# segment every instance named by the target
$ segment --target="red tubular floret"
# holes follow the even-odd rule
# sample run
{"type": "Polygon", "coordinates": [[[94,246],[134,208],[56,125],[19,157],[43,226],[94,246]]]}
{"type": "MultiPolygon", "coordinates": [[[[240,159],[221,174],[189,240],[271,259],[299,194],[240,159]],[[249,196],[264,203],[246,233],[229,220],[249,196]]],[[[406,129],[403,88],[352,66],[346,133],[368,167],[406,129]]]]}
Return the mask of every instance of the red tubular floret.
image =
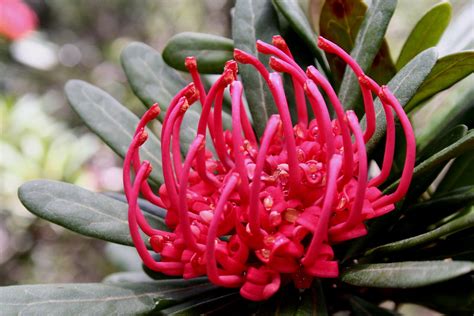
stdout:
{"type": "MultiPolygon", "coordinates": [[[[323,50],[327,52],[335,54],[344,60],[354,72],[358,78],[365,75],[362,69],[352,57],[340,47],[330,41],[326,39],[319,35],[318,40],[318,46],[323,50]]],[[[370,92],[365,85],[360,83],[360,86],[363,97],[364,103],[364,109],[366,113],[367,122],[367,126],[364,137],[366,143],[372,136],[375,130],[376,124],[375,110],[374,108],[372,96],[370,92]]]]}
{"type": "Polygon", "coordinates": [[[146,266],[153,270],[175,275],[180,275],[183,265],[181,262],[156,262],[149,253],[142,239],[138,229],[138,225],[136,215],[136,210],[138,207],[138,197],[140,185],[147,177],[151,171],[151,164],[145,160],[140,167],[136,176],[135,182],[130,193],[128,216],[129,227],[132,239],[141,259],[142,259],[146,266]]]}
{"type": "Polygon", "coordinates": [[[207,237],[206,254],[206,259],[207,273],[210,280],[215,284],[227,287],[238,287],[242,282],[242,277],[234,275],[219,275],[215,254],[215,249],[217,234],[217,230],[219,222],[225,207],[227,204],[229,196],[232,192],[238,183],[238,177],[236,174],[232,174],[224,185],[223,189],[215,210],[212,221],[210,225],[207,237]]]}
{"type": "Polygon", "coordinates": [[[242,92],[243,94],[242,84],[238,81],[234,81],[231,86],[232,110],[232,123],[233,149],[234,158],[236,171],[240,176],[241,185],[240,186],[240,198],[244,206],[248,204],[249,190],[249,184],[246,165],[245,166],[244,157],[242,152],[243,144],[241,126],[242,92]]]}

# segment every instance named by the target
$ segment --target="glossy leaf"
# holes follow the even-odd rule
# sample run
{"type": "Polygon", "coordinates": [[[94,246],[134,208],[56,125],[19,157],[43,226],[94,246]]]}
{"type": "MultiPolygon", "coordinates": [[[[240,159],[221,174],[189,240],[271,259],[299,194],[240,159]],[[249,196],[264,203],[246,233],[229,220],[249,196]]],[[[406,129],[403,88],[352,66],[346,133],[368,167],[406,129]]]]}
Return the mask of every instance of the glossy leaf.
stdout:
{"type": "Polygon", "coordinates": [[[425,286],[452,279],[457,277],[474,271],[474,263],[466,261],[408,261],[406,262],[380,263],[355,265],[342,273],[341,278],[343,282],[356,286],[383,288],[412,288],[425,286]]]}
{"type": "MultiPolygon", "coordinates": [[[[76,80],[71,80],[65,85],[65,90],[69,103],[75,111],[82,119],[87,126],[116,152],[119,156],[124,157],[132,140],[137,125],[139,120],[135,115],[104,91],[94,86],[82,81],[76,80]]],[[[161,149],[159,140],[148,129],[148,140],[141,148],[141,159],[150,161],[154,168],[150,176],[156,183],[163,183],[161,156],[161,149]]]]}
{"type": "Polygon", "coordinates": [[[425,14],[417,23],[406,40],[398,58],[396,65],[397,69],[401,69],[406,64],[414,57],[424,50],[431,47],[436,46],[448,25],[451,18],[451,4],[447,1],[443,1],[430,8],[425,14]]]}
{"type": "MultiPolygon", "coordinates": [[[[387,27],[395,9],[397,0],[373,0],[360,27],[358,34],[356,38],[354,47],[351,52],[351,56],[354,58],[364,71],[368,71],[374,60],[382,44],[387,27]]],[[[360,90],[358,80],[349,67],[346,67],[346,69],[339,92],[338,96],[345,109],[350,109],[354,108],[360,94],[360,90]]]]}
{"type": "Polygon", "coordinates": [[[402,240],[379,246],[369,250],[364,254],[367,256],[381,255],[406,250],[411,248],[423,246],[428,243],[433,242],[440,238],[469,228],[474,227],[474,206],[468,213],[464,215],[452,220],[445,224],[433,230],[423,234],[402,240]]]}
{"type": "Polygon", "coordinates": [[[202,33],[184,32],[173,36],[168,42],[163,51],[163,59],[167,64],[176,69],[187,72],[185,65],[185,58],[189,56],[193,56],[197,58],[198,69],[200,73],[222,73],[226,61],[233,59],[233,40],[215,35],[202,33]]]}
{"type": "MultiPolygon", "coordinates": [[[[435,48],[431,48],[421,53],[398,72],[395,76],[387,85],[391,92],[395,95],[402,106],[405,106],[415,94],[418,88],[423,82],[433,67],[437,59],[437,53],[435,48]]],[[[386,127],[385,115],[380,101],[378,98],[375,103],[376,119],[376,129],[374,135],[367,145],[368,152],[372,152],[377,144],[383,137],[385,135],[386,127]]],[[[365,116],[361,124],[365,126],[365,116]]]]}
{"type": "Polygon", "coordinates": [[[296,0],[271,0],[274,6],[286,19],[291,26],[309,47],[313,55],[317,60],[320,65],[327,76],[331,77],[328,69],[326,63],[323,58],[323,55],[317,45],[317,41],[316,40],[317,36],[312,30],[308,20],[301,8],[296,0]]]}
{"type": "MultiPolygon", "coordinates": [[[[466,152],[470,151],[474,149],[474,130],[470,130],[466,135],[459,140],[447,147],[433,155],[419,164],[414,168],[413,179],[416,179],[426,174],[441,164],[466,152]]],[[[393,190],[398,185],[399,180],[388,187],[384,192],[388,192],[393,190]]]]}
{"type": "Polygon", "coordinates": [[[185,280],[168,280],[155,282],[139,283],[103,284],[99,283],[28,285],[0,287],[0,305],[4,314],[9,315],[26,315],[30,314],[43,315],[99,315],[122,314],[134,315],[147,313],[160,310],[167,307],[189,299],[210,290],[216,287],[208,283],[202,283],[202,280],[195,281],[185,280]]]}
{"type": "MultiPolygon", "coordinates": [[[[232,32],[235,48],[245,51],[257,57],[267,68],[269,57],[259,53],[256,49],[256,41],[261,40],[267,42],[271,42],[272,36],[278,34],[276,22],[276,14],[270,2],[265,1],[237,0],[235,7],[232,32]]],[[[265,81],[260,75],[251,65],[239,65],[239,72],[242,78],[246,96],[252,116],[257,135],[262,135],[268,119],[272,114],[276,113],[276,107],[270,92],[265,81]]]]}
{"type": "Polygon", "coordinates": [[[413,98],[407,106],[405,111],[411,111],[416,108],[424,101],[438,93],[453,86],[454,84],[470,75],[474,72],[474,51],[465,51],[445,56],[439,59],[413,98]]]}
{"type": "MultiPolygon", "coordinates": [[[[71,184],[48,180],[35,180],[23,184],[19,189],[18,195],[21,201],[26,208],[37,216],[81,234],[88,236],[105,240],[124,245],[133,246],[133,242],[130,236],[127,218],[128,209],[128,205],[108,197],[102,194],[92,192],[71,184]]],[[[151,225],[158,229],[167,230],[163,220],[155,217],[148,217],[151,225]]]]}
{"type": "MultiPolygon", "coordinates": [[[[158,103],[162,111],[166,112],[171,100],[176,94],[180,90],[188,84],[179,76],[177,72],[166,64],[159,53],[152,48],[142,43],[131,43],[122,51],[121,58],[121,62],[130,84],[133,91],[148,108],[154,103],[158,103]]],[[[183,120],[181,132],[182,149],[185,153],[196,134],[197,126],[199,119],[199,106],[192,106],[187,111],[183,120]]],[[[158,118],[163,119],[163,114],[158,118]]]]}

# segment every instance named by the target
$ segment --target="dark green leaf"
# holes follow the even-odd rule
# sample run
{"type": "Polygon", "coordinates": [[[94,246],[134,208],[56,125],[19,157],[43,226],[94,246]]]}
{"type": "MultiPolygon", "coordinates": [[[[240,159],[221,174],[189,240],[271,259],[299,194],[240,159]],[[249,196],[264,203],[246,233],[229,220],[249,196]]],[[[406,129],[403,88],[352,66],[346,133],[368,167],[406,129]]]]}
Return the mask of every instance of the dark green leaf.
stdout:
{"type": "Polygon", "coordinates": [[[442,180],[438,187],[436,191],[436,195],[445,192],[455,189],[467,186],[474,186],[474,151],[469,151],[455,159],[454,163],[450,166],[449,171],[442,180]]]}
{"type": "Polygon", "coordinates": [[[161,109],[165,111],[174,95],[181,89],[186,86],[186,82],[179,76],[177,72],[166,64],[159,53],[151,47],[144,44],[136,42],[128,45],[121,53],[121,62],[133,91],[148,108],[155,103],[159,103],[161,109]]]}
{"type": "Polygon", "coordinates": [[[222,73],[226,61],[233,59],[233,40],[219,36],[202,33],[184,32],[173,36],[168,42],[163,52],[163,58],[167,64],[176,69],[183,71],[187,71],[185,64],[185,58],[189,56],[193,56],[197,58],[198,69],[200,73],[222,73]]]}
{"type": "MultiPolygon", "coordinates": [[[[91,192],[71,184],[48,180],[35,180],[26,183],[21,186],[18,193],[20,200],[29,211],[42,218],[81,234],[91,237],[97,238],[125,245],[133,246],[133,242],[130,236],[127,218],[128,209],[128,205],[108,197],[102,194],[91,192]]],[[[167,229],[162,219],[148,217],[150,224],[159,229],[167,229]]]]}
{"type": "MultiPolygon", "coordinates": [[[[467,127],[464,125],[458,125],[446,133],[446,131],[439,137],[434,140],[423,149],[422,150],[418,150],[416,158],[416,163],[425,160],[443,149],[449,146],[453,143],[457,141],[467,134],[467,127]]],[[[403,141],[398,148],[398,150],[395,154],[394,162],[390,176],[387,182],[388,184],[398,178],[402,172],[405,160],[406,153],[405,148],[406,143],[403,137],[403,133],[401,129],[396,132],[400,132],[396,135],[396,139],[402,139],[403,141]]],[[[432,183],[428,183],[428,185],[432,183]]]]}
{"type": "Polygon", "coordinates": [[[296,0],[271,0],[274,6],[286,19],[291,26],[296,32],[306,43],[310,49],[313,55],[318,61],[324,72],[329,76],[331,74],[327,68],[326,61],[323,59],[323,55],[317,45],[316,36],[311,27],[307,18],[296,0]]]}
{"type": "MultiPolygon", "coordinates": [[[[132,140],[136,128],[138,124],[139,120],[135,115],[104,91],[94,86],[82,81],[76,80],[71,80],[66,84],[65,89],[66,95],[70,104],[75,111],[82,119],[88,127],[115,151],[119,156],[124,157],[132,140]]],[[[161,156],[161,148],[159,140],[148,129],[148,140],[141,148],[141,158],[150,161],[154,168],[150,176],[156,183],[163,183],[161,156]]]]}
{"type": "Polygon", "coordinates": [[[469,273],[474,270],[474,263],[466,261],[409,261],[405,262],[383,263],[356,265],[343,272],[341,277],[343,282],[356,286],[386,288],[412,288],[425,286],[452,279],[465,274],[469,273]]]}
{"type": "Polygon", "coordinates": [[[426,306],[445,315],[471,315],[474,308],[474,283],[471,277],[464,277],[450,281],[441,283],[420,289],[405,289],[395,292],[394,299],[398,302],[410,302],[426,306]]]}
{"type": "MultiPolygon", "coordinates": [[[[414,168],[413,179],[419,178],[423,176],[443,163],[464,153],[470,151],[474,149],[474,130],[470,130],[466,135],[459,140],[447,147],[433,155],[419,164],[414,168]]],[[[393,190],[398,185],[399,180],[388,187],[384,192],[388,192],[393,190]]]]}
{"type": "MultiPolygon", "coordinates": [[[[430,48],[420,54],[398,72],[392,80],[387,85],[390,90],[400,102],[401,106],[405,106],[410,100],[416,92],[418,88],[423,82],[433,67],[437,59],[437,52],[435,48],[430,48]]],[[[376,99],[375,106],[377,122],[376,130],[373,136],[367,145],[368,152],[372,152],[375,147],[385,134],[386,128],[386,124],[385,115],[380,100],[376,99]]],[[[365,116],[361,124],[365,125],[365,116]]]]}
{"type": "Polygon", "coordinates": [[[202,280],[195,281],[183,280],[167,280],[163,281],[140,283],[103,284],[97,283],[28,285],[0,287],[0,305],[4,314],[9,315],[31,314],[40,315],[109,315],[113,314],[132,315],[142,314],[156,311],[187,300],[216,287],[208,283],[202,283],[202,280]]]}
{"type": "Polygon", "coordinates": [[[465,51],[445,56],[439,59],[413,98],[406,107],[406,111],[411,111],[414,109],[424,101],[441,91],[445,90],[454,85],[454,84],[470,75],[474,72],[474,51],[465,51]]]}
{"type": "MultiPolygon", "coordinates": [[[[278,29],[276,23],[276,14],[270,2],[265,1],[237,0],[235,7],[232,33],[235,47],[256,56],[264,65],[268,65],[268,56],[258,53],[256,49],[256,41],[261,40],[267,42],[271,42],[272,36],[278,34],[278,29]]],[[[272,114],[276,113],[276,108],[273,99],[264,79],[260,75],[251,65],[239,65],[239,71],[241,75],[250,111],[252,115],[255,129],[258,136],[262,135],[268,119],[272,114]]]]}
{"type": "MultiPolygon", "coordinates": [[[[351,55],[365,72],[369,70],[382,44],[387,27],[395,9],[397,0],[373,0],[360,27],[351,55]]],[[[360,93],[359,83],[357,78],[347,66],[338,96],[345,109],[353,109],[359,97],[360,93]]]]}
{"type": "Polygon", "coordinates": [[[403,216],[396,224],[394,230],[399,231],[398,236],[411,236],[425,232],[427,227],[456,212],[466,205],[472,204],[474,201],[474,185],[473,185],[455,189],[457,190],[450,191],[442,195],[437,195],[433,198],[423,202],[409,206],[407,210],[403,212],[403,216]]]}
{"type": "Polygon", "coordinates": [[[355,316],[370,316],[374,315],[385,316],[390,316],[399,315],[399,314],[380,307],[362,299],[356,296],[352,296],[348,299],[351,305],[355,316]]]}
{"type": "Polygon", "coordinates": [[[474,248],[471,246],[474,242],[474,236],[466,236],[469,232],[473,233],[473,229],[468,229],[439,240],[433,245],[427,245],[422,251],[418,251],[418,249],[414,249],[406,254],[421,260],[436,260],[449,258],[455,260],[459,260],[474,261],[474,248]]]}
{"type": "Polygon", "coordinates": [[[455,125],[464,124],[471,128],[474,128],[474,89],[471,89],[471,83],[467,80],[465,82],[461,82],[459,87],[453,87],[452,91],[447,91],[431,100],[419,113],[415,113],[415,116],[420,116],[426,123],[421,130],[416,131],[417,147],[419,151],[424,151],[428,144],[433,143],[443,135],[446,131],[452,129],[455,125]],[[433,107],[437,110],[431,113],[426,113],[427,107],[433,107]]]}
{"type": "Polygon", "coordinates": [[[468,129],[466,125],[458,125],[443,134],[435,140],[431,142],[422,150],[417,153],[417,161],[422,161],[433,155],[457,141],[466,135],[468,129]]]}
{"type": "Polygon", "coordinates": [[[329,315],[327,309],[326,302],[322,286],[320,280],[314,280],[312,288],[307,290],[302,294],[301,301],[296,310],[295,316],[300,316],[313,315],[322,316],[329,315]]]}
{"type": "Polygon", "coordinates": [[[450,221],[447,223],[433,230],[421,235],[416,236],[406,239],[383,245],[377,247],[369,250],[364,254],[367,256],[381,255],[389,253],[406,250],[414,247],[418,247],[434,241],[440,238],[474,226],[474,207],[471,207],[471,210],[466,214],[450,221]]]}
{"type": "Polygon", "coordinates": [[[450,206],[459,207],[463,205],[467,205],[470,201],[474,199],[474,184],[472,185],[464,186],[442,194],[436,194],[434,198],[414,205],[410,209],[410,211],[431,210],[436,210],[450,206]]]}
{"type": "MultiPolygon", "coordinates": [[[[142,43],[132,43],[125,48],[121,55],[121,62],[133,91],[147,107],[157,102],[163,111],[167,110],[171,100],[177,93],[180,90],[185,87],[187,83],[179,76],[177,72],[166,64],[159,53],[152,48],[142,43]]],[[[181,132],[182,146],[182,150],[186,151],[196,134],[197,126],[199,119],[199,111],[197,106],[192,106],[187,112],[183,120],[181,132]]],[[[165,116],[160,115],[160,120],[165,116]]]]}
{"type": "Polygon", "coordinates": [[[430,8],[428,12],[420,19],[412,30],[405,43],[402,49],[396,64],[397,69],[401,68],[422,51],[428,48],[436,46],[441,37],[448,25],[451,18],[451,4],[447,1],[443,1],[430,8]]]}

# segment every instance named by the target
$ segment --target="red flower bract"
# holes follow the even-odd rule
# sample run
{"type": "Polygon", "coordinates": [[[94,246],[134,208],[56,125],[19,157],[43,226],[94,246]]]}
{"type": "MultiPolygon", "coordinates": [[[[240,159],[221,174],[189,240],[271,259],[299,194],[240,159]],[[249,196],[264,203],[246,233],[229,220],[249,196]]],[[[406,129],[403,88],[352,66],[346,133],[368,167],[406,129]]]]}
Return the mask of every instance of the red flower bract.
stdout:
{"type": "Polygon", "coordinates": [[[407,191],[412,177],[415,158],[415,142],[412,127],[400,104],[387,87],[381,87],[366,75],[353,59],[338,46],[320,37],[319,47],[329,53],[336,54],[346,62],[358,78],[363,96],[367,127],[363,131],[354,112],[344,110],[328,80],[311,65],[305,72],[297,65],[282,37],[274,36],[272,45],[258,41],[257,48],[260,53],[271,55],[270,67],[277,72],[268,72],[256,57],[235,49],[235,61],[228,61],[223,72],[207,93],[203,87],[194,57],[187,58],[186,63],[194,82],[183,88],[172,100],[163,122],[161,144],[164,183],[156,196],[146,181],[151,171],[150,162],[140,162],[139,149],[146,139],[145,125],[159,114],[159,107],[155,104],[142,117],[124,162],[124,185],[129,205],[130,232],[139,254],[148,268],[169,275],[181,275],[185,278],[207,275],[210,281],[223,287],[240,287],[241,296],[254,301],[267,299],[279,289],[281,283],[293,280],[297,288],[309,287],[314,277],[333,278],[338,276],[338,266],[331,245],[367,234],[363,221],[388,213],[407,191]],[[245,111],[242,99],[243,87],[237,79],[237,62],[253,66],[267,83],[279,113],[270,117],[262,136],[258,141],[245,111]],[[365,145],[374,134],[376,124],[373,94],[380,98],[385,112],[387,130],[384,159],[380,174],[368,180],[368,162],[365,145]],[[394,114],[398,116],[406,138],[406,158],[399,186],[393,193],[385,195],[376,187],[387,179],[393,162],[395,138],[394,114]],[[203,107],[196,135],[183,162],[180,151],[180,127],[186,110],[199,99],[203,107]],[[172,232],[161,231],[149,226],[136,201],[140,193],[151,202],[167,210],[166,223],[172,232]],[[280,72],[288,73],[292,77],[298,122],[292,123],[280,72]],[[223,93],[229,86],[232,103],[232,131],[223,130],[222,119],[223,93]],[[161,256],[156,262],[148,251],[140,234],[140,230],[150,237],[151,248],[161,256]],[[335,119],[331,120],[321,89],[326,94],[335,112],[335,119]],[[205,148],[207,129],[210,135],[215,154],[205,148]],[[308,121],[307,99],[316,118],[308,121]],[[133,184],[130,173],[132,166],[135,173],[133,184]]]}

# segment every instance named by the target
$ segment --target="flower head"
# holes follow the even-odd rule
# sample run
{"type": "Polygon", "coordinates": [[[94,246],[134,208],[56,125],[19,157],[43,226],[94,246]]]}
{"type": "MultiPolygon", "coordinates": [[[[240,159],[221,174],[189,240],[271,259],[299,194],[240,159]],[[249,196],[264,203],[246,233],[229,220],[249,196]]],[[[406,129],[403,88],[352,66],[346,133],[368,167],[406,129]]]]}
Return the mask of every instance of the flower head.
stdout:
{"type": "Polygon", "coordinates": [[[203,88],[193,56],[185,60],[194,82],[183,88],[173,99],[163,121],[161,143],[164,182],[156,196],[146,181],[152,169],[149,162],[140,160],[139,149],[147,137],[145,126],[160,113],[158,105],[152,106],[141,119],[124,162],[124,185],[129,204],[129,222],[131,234],[139,254],[148,268],[170,275],[180,275],[187,279],[207,274],[210,281],[223,287],[238,287],[242,296],[255,301],[267,299],[278,290],[282,282],[293,281],[297,288],[309,287],[313,278],[333,278],[338,276],[338,265],[331,245],[367,234],[364,221],[384,214],[394,209],[394,203],[404,197],[411,180],[415,158],[414,134],[409,121],[400,104],[387,87],[381,87],[364,73],[354,60],[338,46],[323,38],[319,38],[319,48],[343,59],[358,77],[363,98],[366,117],[366,129],[362,129],[354,112],[344,110],[328,80],[313,65],[304,70],[297,65],[282,36],[274,36],[272,44],[257,41],[257,48],[260,53],[270,55],[270,67],[275,71],[270,73],[256,57],[237,49],[234,54],[235,60],[227,63],[222,74],[207,92],[203,88]],[[278,112],[269,119],[261,139],[257,139],[246,113],[243,101],[243,87],[237,76],[237,63],[251,64],[267,83],[278,112]],[[380,174],[368,179],[368,161],[365,145],[374,134],[376,124],[373,95],[380,97],[386,117],[387,129],[384,159],[380,174]],[[377,187],[387,179],[393,162],[395,138],[394,112],[400,121],[406,138],[406,157],[400,184],[393,193],[383,194],[377,187]],[[183,161],[180,150],[180,129],[185,111],[198,100],[203,104],[196,135],[183,161]],[[140,193],[151,202],[167,210],[166,223],[172,232],[156,230],[149,225],[138,206],[137,198],[140,193]],[[292,122],[283,85],[281,72],[289,74],[292,80],[297,112],[297,122],[292,122]],[[221,106],[225,89],[230,89],[232,108],[232,130],[223,130],[221,106]],[[149,253],[139,231],[148,235],[151,248],[161,256],[157,262],[149,253]],[[336,114],[333,120],[321,91],[326,95],[336,114]],[[212,142],[213,153],[206,144],[207,138],[212,142]],[[136,174],[131,182],[131,167],[136,174]],[[308,113],[307,100],[313,113],[308,113]]]}

